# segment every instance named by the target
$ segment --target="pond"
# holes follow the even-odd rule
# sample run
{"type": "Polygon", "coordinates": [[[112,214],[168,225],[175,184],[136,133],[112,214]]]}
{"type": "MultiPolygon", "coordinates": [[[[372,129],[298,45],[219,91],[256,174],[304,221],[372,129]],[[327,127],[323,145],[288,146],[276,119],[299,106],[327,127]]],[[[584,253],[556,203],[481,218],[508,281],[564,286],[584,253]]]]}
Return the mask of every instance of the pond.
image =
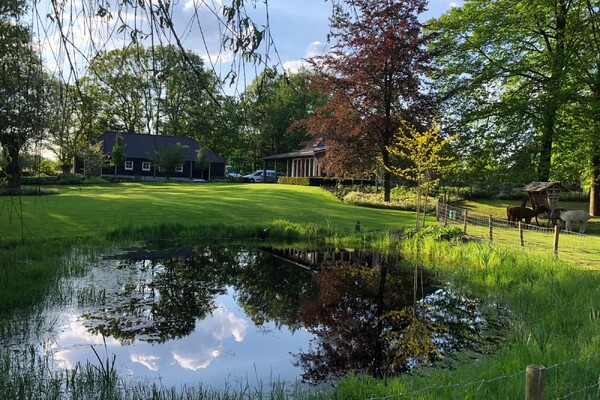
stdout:
{"type": "MultiPolygon", "coordinates": [[[[171,249],[141,247],[112,252],[101,257],[86,259],[81,274],[64,279],[55,298],[49,299],[43,312],[29,326],[36,326],[29,337],[29,343],[39,355],[48,358],[51,368],[68,370],[88,362],[97,365],[113,365],[119,375],[133,381],[156,382],[168,387],[201,385],[214,388],[254,386],[279,381],[316,383],[333,380],[351,370],[381,376],[410,371],[419,365],[428,364],[466,347],[475,347],[492,325],[486,306],[435,282],[430,274],[419,268],[403,267],[398,257],[359,251],[310,251],[218,245],[196,246],[171,249]]],[[[4,346],[24,346],[21,337],[3,338],[4,346]]]]}

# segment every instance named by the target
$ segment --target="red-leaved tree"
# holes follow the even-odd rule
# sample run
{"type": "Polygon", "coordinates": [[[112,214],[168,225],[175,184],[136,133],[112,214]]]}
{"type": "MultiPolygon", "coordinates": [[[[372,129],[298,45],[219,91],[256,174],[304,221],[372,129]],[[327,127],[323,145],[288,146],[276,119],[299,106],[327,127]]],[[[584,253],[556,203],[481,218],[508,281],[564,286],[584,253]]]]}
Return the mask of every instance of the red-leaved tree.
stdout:
{"type": "Polygon", "coordinates": [[[339,6],[332,19],[332,35],[336,44],[330,53],[310,60],[318,75],[317,85],[326,93],[331,93],[329,103],[319,108],[307,122],[311,132],[323,134],[329,149],[324,160],[325,167],[328,173],[341,177],[373,174],[383,163],[384,187],[384,201],[390,200],[391,175],[388,168],[394,163],[388,149],[403,120],[417,127],[426,127],[434,111],[434,100],[427,90],[426,77],[431,68],[431,55],[425,48],[431,37],[425,33],[418,17],[426,8],[426,0],[345,0],[345,7],[339,6]]]}

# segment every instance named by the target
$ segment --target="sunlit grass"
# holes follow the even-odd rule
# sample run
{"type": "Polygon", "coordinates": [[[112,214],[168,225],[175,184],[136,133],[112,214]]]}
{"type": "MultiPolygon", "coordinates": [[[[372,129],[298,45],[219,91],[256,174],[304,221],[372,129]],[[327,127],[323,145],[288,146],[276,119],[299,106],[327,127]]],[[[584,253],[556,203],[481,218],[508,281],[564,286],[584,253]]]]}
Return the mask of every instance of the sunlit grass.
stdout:
{"type": "MultiPolygon", "coordinates": [[[[378,380],[362,377],[349,377],[335,385],[334,393],[292,390],[281,383],[265,383],[264,388],[239,387],[222,394],[199,388],[163,388],[155,385],[123,386],[104,392],[101,373],[88,365],[61,376],[50,376],[44,360],[25,359],[20,365],[10,363],[6,354],[0,353],[0,398],[98,398],[99,394],[109,398],[287,398],[327,398],[354,399],[394,397],[400,393],[416,393],[400,397],[419,399],[524,398],[524,370],[528,364],[560,365],[549,371],[547,398],[597,398],[597,388],[572,396],[580,388],[597,383],[600,358],[600,285],[597,237],[585,238],[578,235],[560,235],[558,258],[552,254],[552,233],[524,230],[525,247],[521,249],[517,228],[495,228],[490,246],[488,226],[468,225],[468,234],[477,239],[466,243],[425,240],[419,243],[400,240],[397,230],[414,226],[414,213],[363,208],[344,204],[319,188],[261,184],[216,184],[134,183],[63,188],[60,195],[22,198],[20,202],[10,203],[4,198],[0,211],[0,333],[7,338],[29,329],[24,322],[1,318],[18,310],[36,313],[48,290],[56,290],[59,274],[81,274],[76,252],[93,255],[95,245],[127,244],[130,240],[174,238],[255,238],[258,230],[267,227],[274,238],[297,239],[349,247],[372,246],[383,249],[403,247],[406,259],[432,270],[443,282],[451,282],[498,307],[508,307],[512,318],[501,348],[465,356],[448,363],[456,368],[429,368],[408,376],[378,380]],[[25,244],[19,244],[21,237],[19,214],[22,206],[25,244]],[[361,232],[354,232],[357,220],[361,226],[361,232]]],[[[471,210],[503,217],[507,203],[467,203],[471,210]]],[[[71,293],[65,288],[65,296],[75,296],[82,301],[102,301],[102,293],[71,293]]],[[[598,224],[594,219],[589,232],[600,232],[598,224]]]]}
{"type": "Polygon", "coordinates": [[[40,198],[29,196],[15,203],[15,198],[3,198],[0,214],[0,238],[2,242],[18,240],[83,237],[123,228],[135,228],[165,224],[181,224],[186,226],[219,224],[267,226],[271,221],[284,220],[293,223],[327,225],[339,231],[353,231],[357,221],[361,222],[362,229],[369,231],[389,229],[412,225],[414,217],[412,213],[390,210],[373,210],[345,204],[320,188],[282,185],[253,184],[126,183],[124,184],[87,186],[61,188],[62,194],[40,198]],[[23,231],[19,215],[23,216],[23,231]]]}
{"type": "Polygon", "coordinates": [[[539,364],[547,366],[546,398],[598,399],[598,370],[600,366],[600,277],[597,272],[579,268],[552,256],[532,255],[513,246],[491,245],[486,242],[439,242],[428,238],[422,241],[408,240],[404,242],[405,256],[413,262],[426,267],[468,292],[473,292],[490,304],[508,308],[511,314],[510,325],[504,335],[501,348],[489,353],[485,351],[474,354],[466,354],[448,362],[456,368],[427,368],[410,375],[378,380],[363,376],[346,377],[336,386],[335,397],[347,399],[382,398],[443,399],[516,399],[525,397],[525,370],[528,365],[539,364]]]}

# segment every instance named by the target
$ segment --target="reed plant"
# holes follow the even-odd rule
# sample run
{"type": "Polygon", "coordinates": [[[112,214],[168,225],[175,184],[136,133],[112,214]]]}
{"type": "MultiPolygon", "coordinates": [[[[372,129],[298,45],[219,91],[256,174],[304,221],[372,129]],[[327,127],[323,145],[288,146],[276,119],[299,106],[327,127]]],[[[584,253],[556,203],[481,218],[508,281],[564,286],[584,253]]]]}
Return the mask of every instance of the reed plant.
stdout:
{"type": "Polygon", "coordinates": [[[518,249],[475,242],[445,241],[434,240],[433,235],[405,240],[402,244],[404,256],[413,263],[423,266],[439,274],[440,278],[450,282],[498,307],[506,308],[510,314],[510,324],[506,328],[502,345],[493,351],[484,348],[479,353],[463,355],[449,361],[453,368],[426,368],[411,375],[378,380],[363,376],[352,376],[342,380],[335,391],[335,397],[349,399],[375,398],[400,395],[415,399],[512,398],[523,398],[525,391],[524,371],[529,364],[541,364],[548,368],[546,387],[546,398],[570,398],[587,399],[598,398],[598,372],[600,368],[600,327],[598,323],[600,302],[600,277],[597,272],[584,269],[550,256],[532,256],[518,249]]]}

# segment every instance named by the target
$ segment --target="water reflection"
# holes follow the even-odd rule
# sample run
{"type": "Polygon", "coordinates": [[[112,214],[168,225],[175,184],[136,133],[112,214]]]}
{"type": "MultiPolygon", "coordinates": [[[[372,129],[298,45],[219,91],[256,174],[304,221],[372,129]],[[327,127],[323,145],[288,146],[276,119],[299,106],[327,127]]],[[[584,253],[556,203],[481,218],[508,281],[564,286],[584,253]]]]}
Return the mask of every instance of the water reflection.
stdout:
{"type": "Polygon", "coordinates": [[[174,249],[132,249],[103,258],[89,268],[89,274],[69,280],[75,294],[71,305],[59,311],[63,318],[58,330],[43,346],[61,368],[74,368],[78,362],[98,361],[91,346],[106,359],[116,356],[118,370],[137,379],[160,379],[163,384],[177,386],[184,384],[227,385],[237,382],[268,382],[274,379],[293,381],[300,378],[312,383],[328,380],[352,371],[381,376],[404,372],[437,358],[480,334],[486,322],[475,302],[457,296],[451,303],[449,291],[442,295],[429,274],[421,269],[405,268],[398,257],[371,252],[321,252],[266,248],[259,249],[221,246],[199,246],[174,249]]]}

